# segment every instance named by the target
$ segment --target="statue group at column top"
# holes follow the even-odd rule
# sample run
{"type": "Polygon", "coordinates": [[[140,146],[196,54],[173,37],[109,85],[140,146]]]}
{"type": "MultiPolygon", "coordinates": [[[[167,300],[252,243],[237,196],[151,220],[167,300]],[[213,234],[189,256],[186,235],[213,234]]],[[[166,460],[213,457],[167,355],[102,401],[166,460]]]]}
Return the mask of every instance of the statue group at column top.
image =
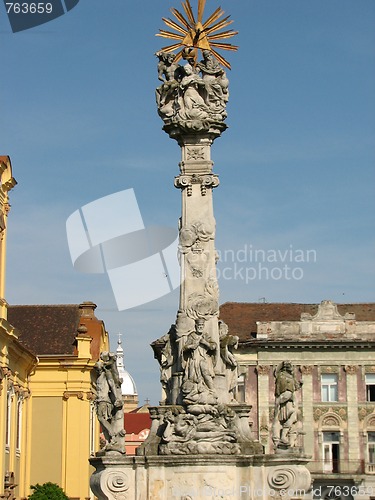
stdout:
{"type": "Polygon", "coordinates": [[[227,115],[226,106],[229,97],[228,80],[225,71],[217,61],[210,50],[202,50],[203,58],[200,62],[195,62],[192,51],[186,49],[183,54],[186,63],[182,65],[178,64],[174,53],[161,51],[155,53],[159,60],[158,67],[158,78],[162,83],[156,90],[156,100],[159,114],[166,125],[175,124],[184,130],[198,132],[207,130],[214,124],[223,123],[227,115]]]}

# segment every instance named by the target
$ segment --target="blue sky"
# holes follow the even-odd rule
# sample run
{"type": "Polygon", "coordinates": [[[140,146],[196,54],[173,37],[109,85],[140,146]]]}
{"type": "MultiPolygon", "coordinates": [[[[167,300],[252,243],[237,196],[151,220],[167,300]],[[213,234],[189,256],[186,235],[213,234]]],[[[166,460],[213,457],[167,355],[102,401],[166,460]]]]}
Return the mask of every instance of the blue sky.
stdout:
{"type": "MultiPolygon", "coordinates": [[[[375,61],[375,4],[373,0],[222,0],[207,0],[206,15],[220,5],[235,21],[232,27],[240,32],[236,40],[241,50],[229,56],[231,62],[228,130],[213,145],[212,156],[222,185],[213,192],[217,225],[216,247],[228,258],[218,268],[230,267],[229,279],[220,279],[221,302],[234,301],[301,302],[316,303],[326,298],[345,303],[374,301],[375,61]],[[247,282],[238,271],[238,250],[247,249],[282,252],[289,250],[316,251],[314,262],[288,262],[291,268],[302,268],[301,279],[273,279],[264,272],[259,276],[259,263],[271,271],[285,263],[245,261],[242,266],[254,268],[255,277],[247,282]]],[[[68,14],[44,25],[13,35],[2,4],[0,11],[0,36],[3,73],[0,84],[1,130],[1,154],[10,155],[18,185],[12,192],[8,242],[7,299],[11,304],[77,303],[90,299],[98,305],[97,316],[103,319],[115,345],[118,331],[124,335],[125,364],[137,383],[141,404],[146,397],[156,404],[160,398],[159,372],[149,344],[168,330],[178,308],[178,291],[146,305],[119,313],[106,275],[83,275],[72,268],[65,230],[66,218],[81,206],[122,189],[134,188],[145,224],[175,227],[180,213],[180,192],[172,186],[180,158],[179,146],[164,133],[154,102],[154,89],[158,85],[155,53],[165,42],[154,36],[171,7],[181,7],[178,1],[81,0],[68,14]]]]}

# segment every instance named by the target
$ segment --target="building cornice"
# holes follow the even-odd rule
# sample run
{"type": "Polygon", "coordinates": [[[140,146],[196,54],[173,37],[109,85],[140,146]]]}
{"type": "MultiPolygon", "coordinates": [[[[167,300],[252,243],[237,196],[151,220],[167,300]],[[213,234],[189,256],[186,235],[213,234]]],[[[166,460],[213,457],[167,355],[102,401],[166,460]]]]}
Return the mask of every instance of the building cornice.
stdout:
{"type": "Polygon", "coordinates": [[[330,340],[313,342],[313,341],[300,342],[296,341],[287,341],[254,340],[250,341],[244,341],[239,343],[238,350],[250,348],[254,348],[255,349],[261,347],[267,349],[275,349],[279,348],[288,349],[308,349],[312,348],[329,350],[334,348],[343,349],[352,348],[371,349],[375,349],[375,341],[366,342],[360,341],[334,341],[330,340]]]}

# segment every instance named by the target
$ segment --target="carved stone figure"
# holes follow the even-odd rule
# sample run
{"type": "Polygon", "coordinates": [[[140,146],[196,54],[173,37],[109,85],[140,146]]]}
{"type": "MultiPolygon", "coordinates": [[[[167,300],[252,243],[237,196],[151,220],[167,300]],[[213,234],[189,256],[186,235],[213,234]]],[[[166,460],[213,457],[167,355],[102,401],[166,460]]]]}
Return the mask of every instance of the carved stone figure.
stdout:
{"type": "Polygon", "coordinates": [[[160,367],[160,379],[164,395],[164,403],[166,404],[170,402],[171,391],[172,389],[171,385],[172,379],[172,368],[175,361],[175,354],[174,350],[176,331],[175,325],[172,325],[169,332],[155,342],[154,345],[158,345],[158,348],[156,352],[156,357],[159,363],[160,367]]]}
{"type": "Polygon", "coordinates": [[[238,372],[237,368],[238,364],[231,350],[232,349],[237,349],[239,340],[238,336],[229,335],[228,326],[223,321],[219,320],[219,332],[220,354],[220,359],[218,362],[218,370],[226,379],[226,388],[233,402],[235,400],[233,392],[237,386],[238,372]]]}
{"type": "Polygon", "coordinates": [[[205,84],[200,76],[195,73],[192,66],[190,64],[186,64],[183,68],[184,74],[179,86],[179,104],[178,117],[182,120],[204,120],[208,118],[209,114],[209,108],[206,104],[202,96],[203,89],[205,88],[205,84]]]}
{"type": "Polygon", "coordinates": [[[184,381],[182,387],[184,398],[183,402],[188,405],[208,405],[215,404],[217,400],[214,389],[213,379],[214,377],[213,362],[213,358],[216,348],[216,344],[205,330],[205,320],[201,318],[195,321],[195,331],[190,334],[185,343],[183,350],[185,365],[184,381]]]}
{"type": "Polygon", "coordinates": [[[158,79],[163,83],[156,90],[156,100],[159,114],[167,126],[173,123],[178,125],[184,130],[191,130],[197,132],[209,129],[212,123],[216,122],[220,123],[224,121],[227,115],[226,106],[229,96],[228,87],[229,83],[224,70],[213,56],[210,50],[203,50],[203,60],[195,65],[193,59],[187,54],[184,58],[187,62],[183,67],[175,62],[176,54],[160,51],[155,54],[159,58],[158,69],[158,79]]]}
{"type": "Polygon", "coordinates": [[[173,115],[174,112],[173,105],[175,98],[175,91],[178,87],[178,83],[176,79],[178,77],[179,65],[174,62],[176,56],[172,53],[168,53],[161,51],[155,53],[159,60],[158,67],[158,78],[162,83],[156,90],[156,99],[158,107],[163,115],[168,116],[173,115]]]}
{"type": "Polygon", "coordinates": [[[222,405],[217,407],[210,406],[210,412],[205,413],[197,412],[197,414],[185,412],[184,410],[178,411],[168,410],[164,417],[164,431],[162,435],[162,444],[160,450],[162,454],[202,454],[206,453],[219,454],[239,454],[240,448],[236,442],[237,434],[234,422],[236,417],[233,411],[227,407],[222,405]]]}
{"type": "Polygon", "coordinates": [[[298,419],[298,412],[295,395],[297,390],[301,388],[301,383],[297,381],[292,364],[288,361],[284,361],[275,369],[275,411],[273,427],[273,441],[276,448],[286,449],[296,446],[298,419]]]}
{"type": "Polygon", "coordinates": [[[200,70],[202,74],[202,78],[205,84],[206,94],[206,102],[213,114],[215,114],[217,119],[223,119],[227,117],[226,108],[226,104],[229,98],[229,94],[228,87],[229,83],[224,70],[213,56],[210,50],[203,50],[203,60],[196,65],[200,70]]]}
{"type": "Polygon", "coordinates": [[[113,451],[125,453],[124,441],[125,433],[123,425],[123,403],[121,389],[121,380],[119,376],[116,364],[116,355],[112,353],[102,352],[100,356],[100,360],[95,365],[97,376],[96,384],[97,390],[96,404],[97,416],[102,428],[106,443],[102,451],[106,452],[113,451]]]}

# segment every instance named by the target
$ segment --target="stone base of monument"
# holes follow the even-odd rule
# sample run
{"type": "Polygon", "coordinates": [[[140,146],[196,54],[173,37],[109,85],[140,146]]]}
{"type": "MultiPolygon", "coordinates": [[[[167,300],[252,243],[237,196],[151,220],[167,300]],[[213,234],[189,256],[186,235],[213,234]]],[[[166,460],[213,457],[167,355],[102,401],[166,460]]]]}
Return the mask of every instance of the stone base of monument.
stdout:
{"type": "Polygon", "coordinates": [[[275,455],[230,455],[128,456],[116,454],[92,458],[89,460],[96,470],[91,478],[91,489],[99,500],[183,500],[232,499],[265,500],[287,498],[291,500],[303,499],[310,488],[311,482],[310,474],[305,465],[308,461],[307,457],[290,454],[286,457],[275,455]]]}

